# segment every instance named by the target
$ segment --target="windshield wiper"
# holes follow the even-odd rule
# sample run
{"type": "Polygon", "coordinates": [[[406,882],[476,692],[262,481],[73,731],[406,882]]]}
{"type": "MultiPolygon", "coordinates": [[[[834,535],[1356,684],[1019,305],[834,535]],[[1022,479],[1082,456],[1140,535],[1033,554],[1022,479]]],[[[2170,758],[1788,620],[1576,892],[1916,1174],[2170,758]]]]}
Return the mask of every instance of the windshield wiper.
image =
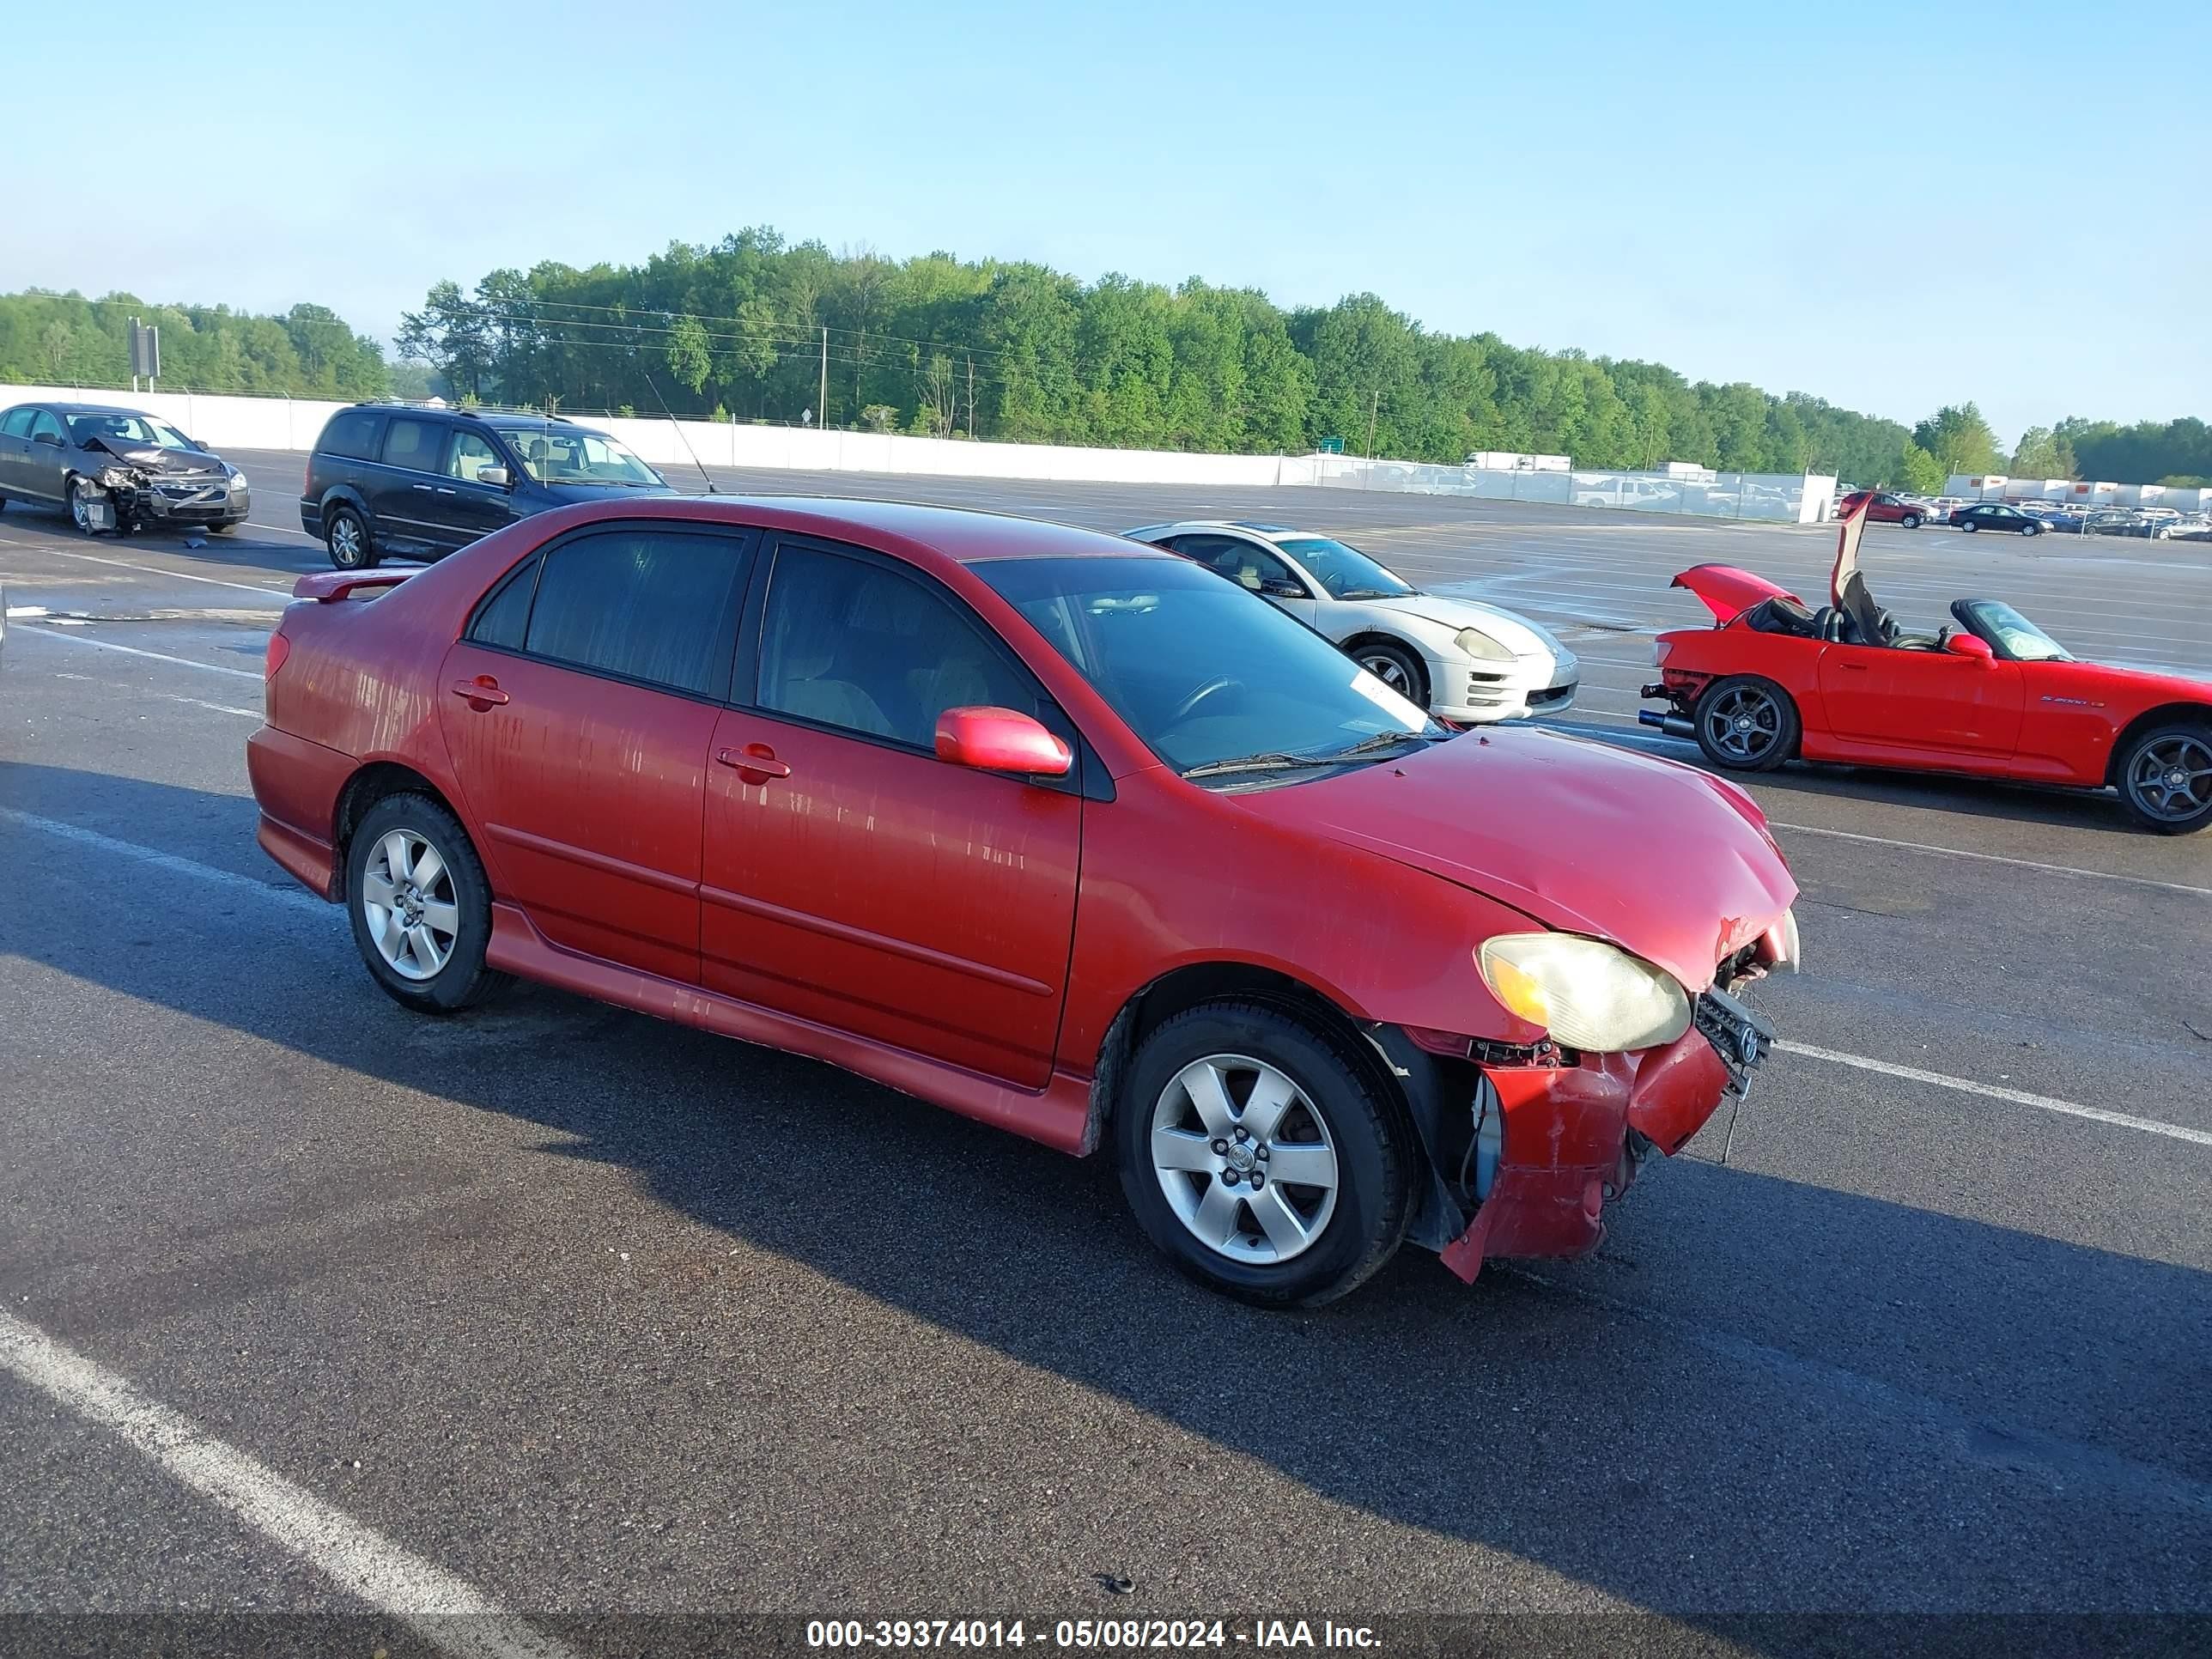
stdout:
{"type": "Polygon", "coordinates": [[[1343,757],[1335,754],[1322,756],[1300,755],[1280,751],[1272,751],[1203,763],[1185,770],[1181,775],[1189,780],[1234,773],[1314,767],[1328,767],[1338,764],[1343,757]]]}
{"type": "Polygon", "coordinates": [[[1375,734],[1340,750],[1321,755],[1296,754],[1285,751],[1269,751],[1204,763],[1184,771],[1182,776],[1191,779],[1249,771],[1332,767],[1407,742],[1430,743],[1444,740],[1443,734],[1432,735],[1419,732],[1392,732],[1375,734]]]}
{"type": "Polygon", "coordinates": [[[1340,600],[1377,599],[1386,598],[1401,597],[1405,595],[1372,587],[1363,587],[1348,589],[1336,596],[1340,600]]]}
{"type": "Polygon", "coordinates": [[[1399,731],[1376,733],[1334,754],[1327,758],[1339,760],[1359,757],[1409,742],[1430,743],[1445,740],[1445,733],[1431,734],[1423,731],[1399,731]]]}

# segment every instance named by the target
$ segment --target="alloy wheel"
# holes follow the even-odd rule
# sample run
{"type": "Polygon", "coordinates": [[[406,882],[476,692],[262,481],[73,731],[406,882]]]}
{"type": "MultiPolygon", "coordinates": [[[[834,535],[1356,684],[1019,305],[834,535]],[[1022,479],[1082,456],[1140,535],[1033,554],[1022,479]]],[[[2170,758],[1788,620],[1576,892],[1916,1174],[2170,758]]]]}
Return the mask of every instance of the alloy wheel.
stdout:
{"type": "Polygon", "coordinates": [[[360,562],[362,550],[362,533],[359,522],[349,514],[341,513],[333,519],[330,534],[331,548],[337,562],[349,568],[360,562]]]}
{"type": "Polygon", "coordinates": [[[90,502],[85,481],[81,478],[71,478],[68,493],[68,501],[73,525],[82,533],[88,535],[94,533],[90,517],[90,502]]]}
{"type": "Polygon", "coordinates": [[[1213,1054],[1194,1060],[1177,1073],[1160,1095],[1152,1112],[1149,1143],[1154,1172],[1170,1207],[1189,1233],[1210,1250],[1239,1262],[1268,1267],[1299,1256],[1322,1236],[1335,1210],[1340,1178],[1336,1150],[1327,1123],[1298,1085],[1278,1067],[1243,1055],[1213,1054]]]}
{"type": "Polygon", "coordinates": [[[459,925],[459,909],[451,873],[435,847],[415,831],[397,828],[386,833],[371,853],[362,876],[359,902],[371,939],[386,963],[407,980],[427,981],[435,976],[451,959],[459,925]]]}
{"type": "Polygon", "coordinates": [[[2184,733],[2169,736],[2145,745],[2135,757],[2129,769],[2128,789],[2144,814],[2164,822],[2186,823],[2212,807],[2212,738],[2184,733]]]}
{"type": "Polygon", "coordinates": [[[1764,758],[1781,736],[1782,711],[1771,696],[1754,686],[1739,686],[1729,690],[1702,714],[1705,734],[1713,747],[1733,759],[1750,764],[1764,758]]]}
{"type": "Polygon", "coordinates": [[[1359,665],[1399,694],[1410,697],[1413,695],[1412,684],[1403,663],[1393,655],[1376,653],[1364,654],[1358,659],[1359,665]]]}

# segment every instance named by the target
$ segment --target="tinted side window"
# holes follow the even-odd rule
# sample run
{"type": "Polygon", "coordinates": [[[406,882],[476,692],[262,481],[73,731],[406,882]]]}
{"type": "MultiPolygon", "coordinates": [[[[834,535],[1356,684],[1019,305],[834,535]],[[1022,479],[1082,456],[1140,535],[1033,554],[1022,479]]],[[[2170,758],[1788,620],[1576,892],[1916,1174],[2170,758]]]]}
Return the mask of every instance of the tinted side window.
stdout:
{"type": "Polygon", "coordinates": [[[49,411],[41,410],[35,412],[31,422],[28,434],[34,439],[48,434],[66,443],[67,436],[58,418],[49,411]]]}
{"type": "Polygon", "coordinates": [[[479,434],[465,428],[457,430],[447,469],[450,475],[471,482],[477,481],[481,468],[505,465],[504,462],[488,438],[479,434]]]}
{"type": "Polygon", "coordinates": [[[376,459],[379,428],[382,416],[374,410],[341,411],[328,422],[316,447],[324,453],[352,459],[376,459]]]}
{"type": "Polygon", "coordinates": [[[988,704],[1039,714],[1039,699],[1031,686],[972,618],[931,586],[879,564],[812,549],[784,547],[777,554],[763,620],[757,702],[760,708],[932,750],[938,716],[948,708],[988,704]]]}
{"type": "Polygon", "coordinates": [[[540,559],[535,554],[506,578],[500,586],[479,607],[467,636],[473,642],[513,650],[523,648],[540,559]]]}
{"type": "Polygon", "coordinates": [[[1177,538],[1173,544],[1176,550],[1235,581],[1252,592],[1261,592],[1265,580],[1296,581],[1289,568],[1278,556],[1243,538],[1221,535],[1194,535],[1177,538]]]}
{"type": "Polygon", "coordinates": [[[439,471],[447,428],[441,423],[399,416],[391,419],[383,446],[382,459],[386,465],[419,471],[439,471]]]}
{"type": "Polygon", "coordinates": [[[36,410],[28,406],[22,406],[8,411],[4,417],[0,417],[0,435],[21,438],[27,436],[30,422],[36,410]]]}
{"type": "Polygon", "coordinates": [[[586,536],[562,544],[546,553],[528,623],[526,648],[533,655],[702,696],[720,696],[726,693],[736,607],[742,594],[746,544],[737,537],[624,529],[586,536]]]}

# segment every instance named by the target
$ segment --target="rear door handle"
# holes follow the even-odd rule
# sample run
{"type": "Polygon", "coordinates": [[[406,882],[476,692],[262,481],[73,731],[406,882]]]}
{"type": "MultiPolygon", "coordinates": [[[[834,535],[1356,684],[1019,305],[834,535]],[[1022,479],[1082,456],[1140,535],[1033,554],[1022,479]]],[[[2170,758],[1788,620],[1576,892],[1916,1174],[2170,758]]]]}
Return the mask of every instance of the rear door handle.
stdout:
{"type": "Polygon", "coordinates": [[[718,763],[735,769],[746,782],[758,782],[771,779],[788,778],[792,768],[776,758],[767,744],[755,743],[741,750],[726,747],[717,750],[714,757],[718,763]]]}
{"type": "Polygon", "coordinates": [[[457,489],[450,487],[439,486],[435,488],[435,493],[454,495],[458,493],[457,489]]]}
{"type": "Polygon", "coordinates": [[[507,704],[511,699],[489,676],[474,679],[456,680],[448,687],[453,694],[465,698],[480,708],[507,704]]]}
{"type": "Polygon", "coordinates": [[[425,483],[416,483],[410,486],[412,490],[426,493],[433,493],[433,487],[425,483]]]}

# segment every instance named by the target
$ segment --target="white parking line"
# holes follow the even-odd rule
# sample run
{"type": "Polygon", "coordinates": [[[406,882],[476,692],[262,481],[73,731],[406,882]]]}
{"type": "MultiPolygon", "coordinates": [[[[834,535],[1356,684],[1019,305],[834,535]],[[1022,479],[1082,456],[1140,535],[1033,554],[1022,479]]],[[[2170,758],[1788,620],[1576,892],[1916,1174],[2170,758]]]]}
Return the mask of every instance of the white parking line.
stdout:
{"type": "MultiPolygon", "coordinates": [[[[14,545],[35,546],[38,551],[53,556],[89,562],[142,573],[236,589],[257,593],[264,599],[270,598],[273,590],[271,586],[238,583],[172,569],[24,543],[9,543],[14,545]]],[[[278,584],[288,604],[290,583],[278,584]]]]}
{"type": "Polygon", "coordinates": [[[2068,877],[2101,880],[2211,898],[2212,889],[2110,872],[2086,869],[1901,840],[1770,819],[1770,826],[1778,830],[1881,845],[1929,854],[1999,864],[2068,877]]]}
{"type": "Polygon", "coordinates": [[[1781,1052],[2056,1113],[2212,1147],[2212,1133],[2082,1105],[2048,1097],[1781,1039],[1774,1045],[1781,1052]]]}
{"type": "Polygon", "coordinates": [[[470,1583],[422,1559],[207,1431],[193,1420],[139,1393],[130,1382],[9,1313],[0,1312],[0,1367],[83,1419],[112,1432],[175,1478],[323,1573],[348,1593],[405,1623],[432,1646],[466,1659],[562,1659],[570,1650],[526,1623],[470,1583]]]}
{"type": "MultiPolygon", "coordinates": [[[[2212,1133],[2080,1105],[2051,1097],[1784,1040],[1776,1045],[1784,1052],[2178,1139],[2212,1146],[2212,1133]]],[[[10,823],[122,855],[175,873],[251,891],[290,907],[326,913],[331,908],[302,890],[275,887],[233,872],[62,822],[7,808],[0,808],[0,823],[10,823]]]]}
{"type": "Polygon", "coordinates": [[[298,886],[280,886],[68,823],[7,807],[0,807],[0,823],[13,824],[190,878],[264,897],[287,907],[321,915],[331,914],[331,907],[298,886]]]}
{"type": "Polygon", "coordinates": [[[57,633],[50,627],[33,624],[19,628],[18,637],[30,636],[43,637],[67,643],[137,656],[258,682],[264,678],[262,673],[234,669],[72,634],[57,633]]]}

